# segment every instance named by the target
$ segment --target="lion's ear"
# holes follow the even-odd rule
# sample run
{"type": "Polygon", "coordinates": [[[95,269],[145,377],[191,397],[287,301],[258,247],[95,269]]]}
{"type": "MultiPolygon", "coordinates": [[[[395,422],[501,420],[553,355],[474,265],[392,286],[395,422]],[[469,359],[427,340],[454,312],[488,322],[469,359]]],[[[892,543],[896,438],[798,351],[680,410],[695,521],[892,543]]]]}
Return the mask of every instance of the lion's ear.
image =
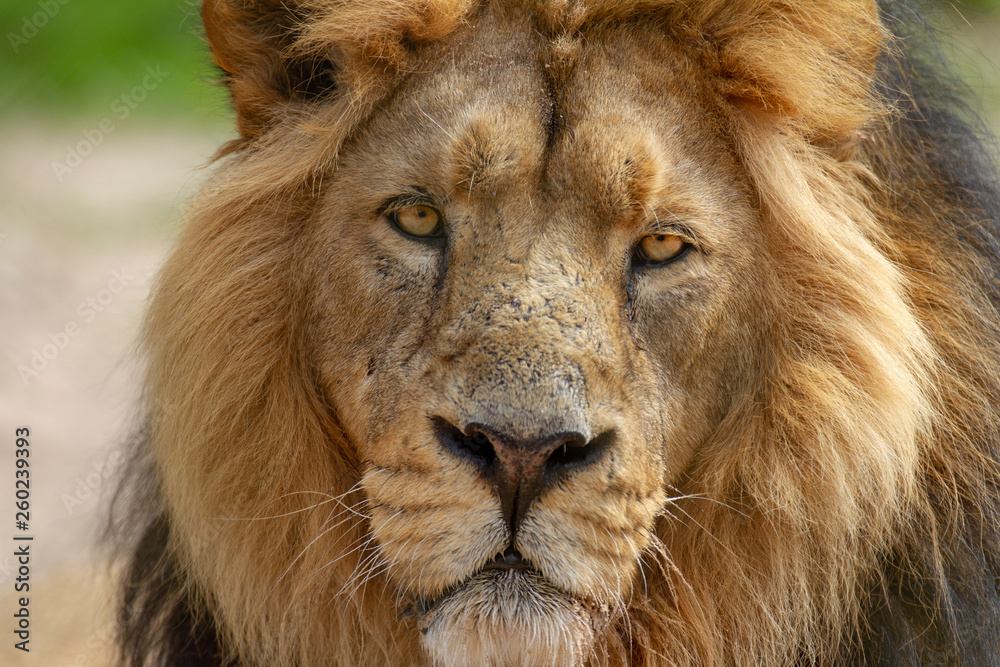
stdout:
{"type": "Polygon", "coordinates": [[[331,94],[336,86],[337,66],[325,54],[304,52],[295,48],[310,12],[292,0],[204,0],[202,13],[204,26],[215,64],[224,72],[225,81],[231,92],[240,133],[247,138],[257,137],[273,125],[282,108],[310,102],[331,94]]]}
{"type": "Polygon", "coordinates": [[[202,16],[215,63],[224,71],[237,114],[239,131],[246,138],[258,137],[289,111],[344,94],[351,96],[351,104],[365,104],[390,90],[393,76],[406,67],[415,45],[439,39],[452,30],[471,5],[471,0],[425,0],[417,3],[404,0],[353,0],[349,2],[317,2],[313,0],[204,0],[202,16]]]}
{"type": "Polygon", "coordinates": [[[854,134],[867,120],[871,113],[872,83],[878,57],[887,39],[875,0],[808,0],[801,2],[786,0],[703,0],[685,6],[711,48],[724,95],[731,99],[793,121],[817,141],[835,143],[854,134]]]}

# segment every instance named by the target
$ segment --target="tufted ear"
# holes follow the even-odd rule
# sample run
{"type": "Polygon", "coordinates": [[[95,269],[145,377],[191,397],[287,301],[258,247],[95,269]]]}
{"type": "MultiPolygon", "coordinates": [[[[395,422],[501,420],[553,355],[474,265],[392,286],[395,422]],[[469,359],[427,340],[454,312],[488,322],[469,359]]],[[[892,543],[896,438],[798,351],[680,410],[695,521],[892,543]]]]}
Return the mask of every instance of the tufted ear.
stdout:
{"type": "Polygon", "coordinates": [[[283,107],[310,102],[332,93],[336,86],[336,66],[332,60],[319,54],[297,53],[294,47],[310,11],[293,1],[273,0],[205,0],[201,14],[214,61],[224,73],[225,81],[231,92],[240,134],[248,138],[256,137],[272,125],[283,107]]]}
{"type": "Polygon", "coordinates": [[[363,104],[385,92],[394,74],[404,69],[415,45],[439,39],[453,29],[470,4],[470,0],[351,0],[203,0],[202,18],[215,63],[222,69],[234,103],[239,131],[248,140],[258,137],[289,113],[344,94],[363,104]]]}
{"type": "Polygon", "coordinates": [[[839,143],[854,135],[872,113],[872,83],[878,56],[883,50],[886,39],[875,0],[704,0],[687,6],[701,36],[705,40],[724,95],[737,102],[747,104],[793,122],[819,143],[839,143]]]}

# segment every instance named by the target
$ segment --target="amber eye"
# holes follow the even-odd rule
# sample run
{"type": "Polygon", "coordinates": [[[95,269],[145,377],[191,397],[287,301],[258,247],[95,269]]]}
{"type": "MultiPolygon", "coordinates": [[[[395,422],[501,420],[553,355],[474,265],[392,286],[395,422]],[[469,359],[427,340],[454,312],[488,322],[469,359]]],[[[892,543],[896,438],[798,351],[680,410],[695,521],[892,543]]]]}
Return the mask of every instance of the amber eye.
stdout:
{"type": "Polygon", "coordinates": [[[417,204],[404,207],[392,213],[391,217],[394,223],[399,229],[408,234],[419,237],[432,237],[440,234],[442,217],[440,212],[433,207],[417,204]]]}
{"type": "Polygon", "coordinates": [[[645,263],[654,264],[667,262],[680,256],[688,246],[687,242],[682,236],[666,233],[658,233],[645,236],[640,241],[638,249],[639,258],[645,263]]]}

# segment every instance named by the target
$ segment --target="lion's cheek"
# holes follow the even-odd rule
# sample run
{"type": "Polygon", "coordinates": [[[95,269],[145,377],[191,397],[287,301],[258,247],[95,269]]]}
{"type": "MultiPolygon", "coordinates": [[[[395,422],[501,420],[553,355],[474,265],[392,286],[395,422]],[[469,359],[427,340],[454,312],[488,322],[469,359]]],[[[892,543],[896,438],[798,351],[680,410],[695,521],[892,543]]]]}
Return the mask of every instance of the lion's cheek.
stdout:
{"type": "Polygon", "coordinates": [[[483,566],[490,557],[503,550],[507,534],[496,497],[485,483],[462,471],[431,474],[403,468],[375,468],[363,477],[363,485],[370,500],[372,532],[387,574],[400,590],[413,597],[433,599],[483,566]]]}
{"type": "Polygon", "coordinates": [[[583,484],[569,484],[565,489],[540,499],[522,526],[518,542],[524,554],[557,587],[582,599],[593,599],[613,605],[626,596],[632,588],[640,558],[657,542],[653,537],[653,524],[664,503],[664,494],[658,486],[645,492],[635,489],[606,489],[601,493],[595,493],[583,484]]]}

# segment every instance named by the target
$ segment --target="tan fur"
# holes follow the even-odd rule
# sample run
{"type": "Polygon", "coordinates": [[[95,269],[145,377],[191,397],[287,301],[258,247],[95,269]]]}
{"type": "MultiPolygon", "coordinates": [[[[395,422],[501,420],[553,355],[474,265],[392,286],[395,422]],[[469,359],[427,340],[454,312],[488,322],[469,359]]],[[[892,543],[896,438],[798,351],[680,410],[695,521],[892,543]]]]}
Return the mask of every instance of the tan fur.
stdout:
{"type": "Polygon", "coordinates": [[[887,129],[892,112],[870,92],[876,56],[888,46],[873,3],[847,0],[552,1],[319,0],[292,4],[291,34],[249,25],[241,14],[265,10],[249,3],[206,2],[205,21],[217,62],[228,74],[243,136],[191,209],[185,232],[159,280],[145,329],[153,451],[172,528],[171,547],[233,654],[252,665],[582,664],[781,665],[803,658],[826,664],[859,632],[864,598],[882,556],[958,522],[962,496],[978,497],[994,465],[971,445],[985,424],[996,424],[997,351],[983,296],[967,277],[975,268],[957,246],[893,212],[856,141],[887,129]],[[458,422],[467,414],[486,414],[527,438],[555,419],[618,433],[614,460],[574,474],[539,497],[518,534],[520,549],[546,577],[535,585],[514,580],[511,599],[530,600],[517,615],[492,582],[454,594],[422,619],[405,615],[408,605],[434,599],[472,577],[510,538],[492,487],[438,447],[427,425],[428,414],[458,422]],[[450,247],[443,279],[438,251],[402,237],[377,216],[380,203],[417,185],[446,206],[450,247]],[[628,251],[657,222],[689,220],[702,250],[680,263],[644,273],[630,302],[623,273],[628,251]],[[280,71],[294,59],[329,60],[339,67],[336,93],[318,98],[282,94],[280,71]]]}

